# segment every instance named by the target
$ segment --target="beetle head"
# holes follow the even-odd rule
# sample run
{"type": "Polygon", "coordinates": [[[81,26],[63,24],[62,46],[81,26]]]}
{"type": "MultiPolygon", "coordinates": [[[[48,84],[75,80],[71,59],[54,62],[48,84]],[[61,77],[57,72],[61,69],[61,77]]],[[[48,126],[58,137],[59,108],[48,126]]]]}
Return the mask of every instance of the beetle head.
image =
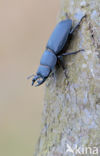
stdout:
{"type": "Polygon", "coordinates": [[[49,66],[41,65],[39,67],[37,71],[36,75],[33,74],[28,77],[28,80],[29,78],[33,77],[33,79],[32,79],[32,87],[36,81],[37,83],[35,86],[39,86],[45,82],[46,79],[49,77],[49,74],[50,74],[51,70],[49,66]],[[34,76],[34,77],[33,76],[34,76]]]}

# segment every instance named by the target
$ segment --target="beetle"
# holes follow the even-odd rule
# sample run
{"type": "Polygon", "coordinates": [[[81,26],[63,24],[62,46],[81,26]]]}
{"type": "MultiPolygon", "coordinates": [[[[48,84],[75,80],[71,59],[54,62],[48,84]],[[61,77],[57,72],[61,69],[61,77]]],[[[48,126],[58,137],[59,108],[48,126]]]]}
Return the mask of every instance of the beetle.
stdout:
{"type": "MultiPolygon", "coordinates": [[[[62,56],[75,54],[83,50],[85,49],[82,49],[74,52],[66,53],[62,53],[62,51],[65,45],[68,41],[70,37],[71,35],[72,37],[73,32],[77,29],[80,24],[80,23],[85,16],[86,15],[82,16],[80,20],[77,25],[73,28],[72,27],[72,20],[67,18],[67,19],[60,21],[55,28],[50,37],[46,46],[46,48],[40,60],[40,64],[39,66],[36,74],[32,80],[32,85],[34,85],[35,81],[37,81],[37,85],[34,86],[38,86],[44,83],[49,76],[51,72],[52,72],[58,61],[59,61],[63,69],[65,70],[65,68],[62,60],[62,56]]],[[[29,78],[34,75],[31,75],[32,76],[27,77],[29,78]]]]}

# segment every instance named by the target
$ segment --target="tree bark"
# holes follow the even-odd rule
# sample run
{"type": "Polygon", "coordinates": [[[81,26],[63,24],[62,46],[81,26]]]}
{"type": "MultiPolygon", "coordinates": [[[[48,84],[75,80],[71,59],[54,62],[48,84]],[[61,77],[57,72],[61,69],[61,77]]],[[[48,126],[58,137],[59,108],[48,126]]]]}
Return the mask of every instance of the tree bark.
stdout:
{"type": "MultiPolygon", "coordinates": [[[[64,61],[66,65],[67,69],[68,78],[66,78],[61,67],[55,70],[55,76],[51,75],[48,79],[46,83],[45,92],[44,107],[42,121],[42,128],[37,146],[36,147],[35,156],[66,156],[79,155],[80,153],[76,153],[76,148],[79,147],[86,149],[86,147],[91,147],[92,153],[95,146],[98,153],[97,155],[100,155],[100,4],[100,0],[62,0],[60,17],[59,18],[60,20],[64,18],[67,11],[69,17],[74,21],[73,24],[74,26],[76,22],[76,13],[86,13],[87,17],[82,21],[80,26],[77,32],[75,32],[71,41],[68,51],[75,51],[81,49],[85,49],[85,52],[77,53],[79,54],[64,57],[64,61]],[[67,152],[68,144],[75,152],[67,152]]],[[[90,151],[88,150],[86,155],[91,155],[90,151]]],[[[83,153],[84,156],[86,153],[83,153]]]]}

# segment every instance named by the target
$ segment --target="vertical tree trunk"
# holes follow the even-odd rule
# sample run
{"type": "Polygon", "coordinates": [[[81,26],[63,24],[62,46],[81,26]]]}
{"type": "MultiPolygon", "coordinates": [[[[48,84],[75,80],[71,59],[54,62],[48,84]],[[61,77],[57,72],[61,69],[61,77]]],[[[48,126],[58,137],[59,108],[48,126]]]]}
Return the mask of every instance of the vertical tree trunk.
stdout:
{"type": "Polygon", "coordinates": [[[85,147],[91,147],[91,154],[89,148],[88,148],[87,155],[95,154],[99,152],[98,156],[100,153],[99,149],[100,147],[100,0],[62,0],[61,19],[65,14],[67,12],[70,18],[74,20],[74,26],[76,18],[75,15],[82,12],[87,14],[87,16],[82,22],[77,32],[75,32],[68,51],[75,51],[79,49],[85,49],[85,52],[79,53],[75,55],[66,56],[64,61],[67,67],[68,79],[65,77],[63,72],[61,68],[57,69],[55,73],[55,77],[50,76],[46,83],[44,107],[42,121],[42,128],[39,140],[36,149],[35,156],[61,156],[78,155],[80,152],[75,149],[81,147],[81,155],[82,154],[86,154],[85,147]],[[69,145],[74,151],[68,153],[69,145]]]}

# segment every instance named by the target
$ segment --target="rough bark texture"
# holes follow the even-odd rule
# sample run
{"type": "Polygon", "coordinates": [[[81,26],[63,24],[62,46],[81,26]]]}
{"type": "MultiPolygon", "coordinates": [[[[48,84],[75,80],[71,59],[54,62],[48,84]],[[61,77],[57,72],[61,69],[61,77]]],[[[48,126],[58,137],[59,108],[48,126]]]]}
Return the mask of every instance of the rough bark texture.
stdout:
{"type": "MultiPolygon", "coordinates": [[[[65,156],[80,155],[78,154],[67,152],[67,144],[73,148],[80,147],[92,147],[90,148],[96,147],[100,150],[100,0],[83,0],[85,1],[77,0],[62,0],[62,4],[61,15],[60,19],[65,18],[65,12],[67,12],[69,16],[74,21],[74,25],[76,20],[74,15],[78,12],[85,12],[87,15],[86,19],[83,20],[80,27],[77,32],[75,32],[68,51],[74,51],[80,49],[85,49],[85,52],[79,53],[77,55],[73,55],[65,57],[65,63],[67,68],[68,78],[67,80],[61,68],[57,69],[55,73],[55,77],[51,75],[46,83],[45,94],[45,98],[43,114],[42,121],[42,128],[39,140],[36,149],[35,156],[65,156]]],[[[87,155],[91,155],[88,150],[87,155]]],[[[99,153],[100,156],[100,151],[98,151],[99,153]]]]}

